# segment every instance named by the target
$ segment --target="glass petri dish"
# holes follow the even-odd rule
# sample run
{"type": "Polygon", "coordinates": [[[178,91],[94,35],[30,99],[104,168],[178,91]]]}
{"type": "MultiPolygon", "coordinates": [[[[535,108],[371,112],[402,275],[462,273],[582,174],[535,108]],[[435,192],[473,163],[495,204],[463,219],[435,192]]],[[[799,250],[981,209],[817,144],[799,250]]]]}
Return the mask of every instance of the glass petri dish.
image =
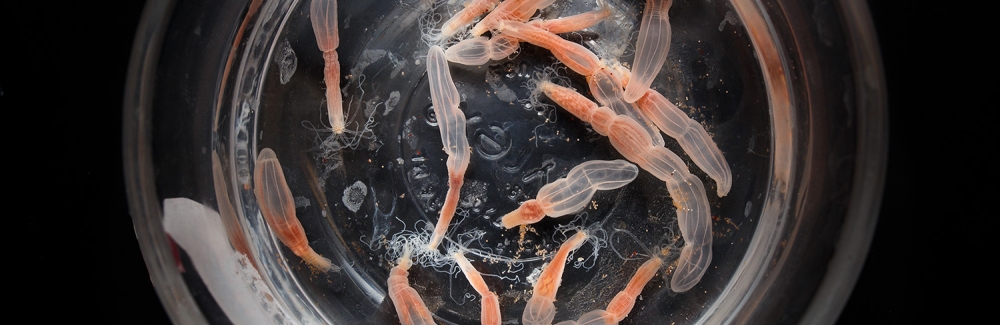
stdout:
{"type": "MultiPolygon", "coordinates": [[[[605,137],[543,97],[532,96],[534,79],[558,80],[591,98],[584,78],[564,68],[547,50],[524,44],[515,55],[479,66],[449,66],[459,92],[472,152],[457,212],[439,254],[461,249],[499,297],[504,322],[519,322],[533,283],[563,241],[582,228],[593,236],[567,260],[558,294],[555,321],[574,320],[589,311],[605,308],[649,255],[661,254],[665,265],[645,287],[623,324],[834,323],[858,276],[874,229],[884,176],[887,140],[884,86],[874,33],[865,4],[857,1],[814,3],[802,1],[674,1],[670,7],[672,39],[667,60],[652,86],[707,129],[734,173],[731,192],[719,198],[715,184],[669,136],[664,141],[705,184],[712,214],[712,263],[698,284],[686,292],[671,292],[669,283],[683,239],[678,229],[676,210],[663,182],[645,171],[623,188],[597,192],[585,210],[520,228],[503,230],[499,218],[583,161],[622,159],[605,137]]],[[[429,93],[425,62],[429,43],[423,35],[462,7],[459,1],[340,1],[339,10],[341,81],[348,129],[343,136],[332,134],[325,110],[324,61],[310,23],[309,1],[149,1],[136,37],[125,102],[124,155],[131,212],[145,261],[164,308],[175,323],[240,323],[259,313],[257,321],[280,323],[399,323],[385,284],[403,240],[422,237],[435,225],[448,185],[446,159],[429,93]],[[281,243],[265,222],[253,192],[253,172],[258,152],[270,147],[281,162],[310,246],[340,269],[334,272],[316,272],[281,243]],[[201,207],[210,225],[166,222],[178,213],[176,197],[201,207]],[[218,288],[248,287],[248,297],[218,288]],[[206,255],[223,262],[206,263],[206,255]]],[[[479,323],[479,298],[454,263],[430,257],[416,260],[408,278],[440,324],[479,323]]],[[[611,0],[612,18],[580,32],[563,35],[606,58],[631,63],[644,1],[611,0]]],[[[553,19],[596,9],[596,3],[559,0],[536,16],[553,19]]]]}

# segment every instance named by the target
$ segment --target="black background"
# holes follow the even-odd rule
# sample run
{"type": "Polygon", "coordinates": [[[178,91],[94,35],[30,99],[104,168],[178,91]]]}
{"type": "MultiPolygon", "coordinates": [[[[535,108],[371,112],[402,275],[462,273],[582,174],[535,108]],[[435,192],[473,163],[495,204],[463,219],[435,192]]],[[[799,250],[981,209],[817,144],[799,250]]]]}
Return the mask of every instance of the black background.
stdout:
{"type": "MultiPolygon", "coordinates": [[[[4,227],[5,248],[3,289],[15,302],[13,311],[47,309],[40,320],[83,320],[102,319],[119,322],[154,324],[169,323],[151,284],[133,231],[125,197],[121,149],[122,100],[129,55],[144,1],[74,2],[67,4],[0,4],[0,111],[8,115],[6,163],[13,196],[6,194],[7,222],[4,227]]],[[[992,128],[998,105],[984,99],[994,91],[997,55],[984,44],[996,43],[996,33],[986,27],[986,10],[967,10],[927,1],[894,2],[872,1],[869,5],[878,31],[889,93],[890,121],[890,149],[885,191],[876,233],[861,276],[837,324],[896,324],[938,321],[965,323],[989,306],[972,293],[991,293],[997,286],[989,264],[995,256],[990,236],[1000,213],[983,208],[996,199],[997,138],[992,128]],[[987,40],[982,46],[962,36],[987,40]]]]}

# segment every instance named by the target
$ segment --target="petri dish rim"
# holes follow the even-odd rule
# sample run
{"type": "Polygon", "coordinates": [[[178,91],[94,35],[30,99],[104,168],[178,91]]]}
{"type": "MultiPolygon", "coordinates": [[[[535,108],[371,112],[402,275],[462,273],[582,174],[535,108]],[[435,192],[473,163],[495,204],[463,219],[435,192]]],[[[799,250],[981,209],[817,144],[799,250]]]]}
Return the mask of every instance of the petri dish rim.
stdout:
{"type": "MultiPolygon", "coordinates": [[[[155,91],[153,78],[159,48],[174,1],[149,1],[134,46],[125,103],[125,133],[124,154],[130,203],[138,237],[154,283],[168,313],[176,323],[195,323],[205,319],[180,276],[173,267],[161,226],[155,221],[161,218],[155,192],[150,137],[152,95],[155,91]]],[[[840,2],[838,9],[848,16],[848,35],[853,41],[851,65],[864,72],[855,77],[859,130],[857,145],[862,148],[865,159],[859,159],[856,163],[849,210],[844,222],[851,231],[844,232],[838,245],[842,245],[833,258],[831,269],[843,268],[838,272],[827,274],[822,281],[821,288],[852,286],[855,281],[873,232],[884,173],[886,137],[885,114],[881,69],[873,41],[874,34],[865,8],[856,1],[840,2]]],[[[821,295],[814,298],[803,319],[833,322],[828,316],[838,314],[850,290],[819,289],[821,295]]],[[[778,5],[769,7],[755,2],[756,8],[765,7],[764,13],[779,16],[786,10],[797,7],[790,1],[777,1],[778,5]]],[[[743,323],[758,316],[751,307],[725,321],[743,323]]],[[[748,304],[774,294],[765,290],[752,298],[745,298],[732,308],[743,308],[748,304]]],[[[756,273],[756,285],[776,280],[773,273],[770,279],[761,279],[762,273],[756,273]]],[[[802,197],[793,197],[783,204],[805,204],[802,197]]],[[[772,33],[780,35],[775,26],[768,26],[772,33]]],[[[753,284],[746,290],[753,291],[753,284]]]]}

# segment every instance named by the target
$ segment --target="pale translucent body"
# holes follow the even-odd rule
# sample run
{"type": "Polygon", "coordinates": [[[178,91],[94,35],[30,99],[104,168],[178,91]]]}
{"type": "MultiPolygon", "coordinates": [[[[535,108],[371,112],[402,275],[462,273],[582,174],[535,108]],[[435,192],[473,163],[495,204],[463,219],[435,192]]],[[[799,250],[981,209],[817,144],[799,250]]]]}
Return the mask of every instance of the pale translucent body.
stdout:
{"type": "Polygon", "coordinates": [[[468,167],[471,153],[466,132],[466,119],[464,114],[459,108],[460,97],[457,89],[452,79],[444,52],[439,46],[433,46],[428,50],[427,63],[427,70],[432,102],[434,111],[444,146],[444,151],[448,154],[447,165],[449,176],[449,187],[435,230],[429,243],[429,249],[434,249],[441,241],[456,210],[459,198],[459,193],[464,181],[464,175],[468,167]]]}
{"type": "Polygon", "coordinates": [[[459,252],[455,252],[453,257],[470,283],[481,297],[481,313],[480,317],[482,325],[499,325],[501,322],[499,301],[496,294],[489,290],[481,275],[464,256],[459,252]]]}
{"type": "Polygon", "coordinates": [[[575,321],[570,320],[557,323],[557,325],[605,325],[616,324],[623,320],[630,312],[634,306],[635,300],[662,265],[662,260],[658,257],[654,257],[644,263],[636,272],[630,280],[625,289],[619,292],[610,302],[606,310],[599,309],[588,312],[582,315],[575,321]]]}
{"type": "Polygon", "coordinates": [[[556,325],[606,325],[617,324],[617,322],[613,321],[614,315],[604,310],[599,309],[588,312],[584,314],[576,321],[570,320],[565,321],[557,323],[556,325]]]}
{"type": "Polygon", "coordinates": [[[492,58],[492,39],[482,36],[471,38],[461,41],[450,47],[445,52],[445,56],[447,61],[453,62],[465,65],[475,66],[484,64],[492,58]]]}
{"type": "MultiPolygon", "coordinates": [[[[728,194],[732,184],[732,174],[727,162],[721,151],[701,124],[691,118],[657,91],[650,89],[634,104],[644,116],[662,131],[679,142],[682,148],[703,171],[717,183],[717,195],[722,197],[728,194]]],[[[630,84],[631,72],[626,68],[620,65],[615,65],[611,67],[618,75],[622,75],[623,83],[630,84]]]]}
{"type": "Polygon", "coordinates": [[[685,242],[677,262],[677,266],[670,281],[671,290],[678,292],[683,292],[688,290],[698,283],[706,271],[712,260],[712,223],[709,205],[702,182],[696,176],[688,174],[680,182],[667,181],[667,187],[678,213],[678,225],[685,242]]]}
{"type": "Polygon", "coordinates": [[[273,232],[293,253],[301,258],[310,265],[324,272],[335,270],[329,259],[319,255],[310,247],[304,230],[296,216],[294,199],[287,183],[279,162],[274,152],[269,148],[265,148],[258,154],[254,174],[254,191],[260,211],[273,232]]]}
{"type": "Polygon", "coordinates": [[[602,105],[609,107],[618,114],[625,115],[639,122],[640,127],[644,130],[656,146],[663,146],[664,142],[660,132],[638,112],[637,108],[623,100],[623,83],[620,77],[615,76],[613,69],[609,69],[595,54],[581,45],[566,40],[551,32],[535,26],[511,21],[504,21],[500,27],[501,33],[547,49],[558,59],[570,69],[586,77],[592,93],[602,105]]]}
{"type": "Polygon", "coordinates": [[[708,134],[702,125],[689,117],[675,105],[655,90],[648,90],[645,95],[636,102],[642,113],[660,129],[669,136],[677,140],[683,149],[691,158],[697,166],[716,182],[717,188],[717,195],[721,197],[727,195],[732,186],[732,173],[728,164],[720,149],[708,134]]]}
{"type": "Polygon", "coordinates": [[[614,316],[616,322],[620,322],[629,314],[633,307],[636,299],[646,285],[655,275],[662,265],[662,259],[654,256],[643,264],[637,270],[624,289],[615,296],[609,304],[607,308],[607,312],[614,316]]]}
{"type": "Polygon", "coordinates": [[[450,18],[442,25],[440,39],[445,39],[455,34],[456,32],[470,23],[478,16],[491,10],[501,1],[497,0],[469,0],[464,4],[464,8],[450,18]]]}
{"type": "Polygon", "coordinates": [[[635,56],[632,67],[633,78],[626,87],[624,100],[630,103],[634,102],[644,95],[666,61],[671,39],[671,31],[668,14],[668,10],[672,4],[672,0],[647,0],[644,10],[637,41],[635,56]]]}
{"type": "Polygon", "coordinates": [[[312,0],[310,7],[311,22],[319,49],[322,51],[325,64],[324,79],[326,86],[327,107],[329,116],[329,121],[334,132],[341,135],[344,131],[346,122],[343,111],[343,101],[340,86],[340,69],[339,58],[336,50],[339,45],[339,38],[336,0],[312,0]]]}
{"type": "Polygon", "coordinates": [[[667,187],[677,209],[679,227],[685,243],[671,282],[671,289],[678,292],[687,291],[697,283],[703,275],[711,261],[711,222],[710,207],[703,184],[698,178],[689,172],[686,166],[676,154],[661,146],[654,146],[649,136],[636,121],[628,117],[616,114],[606,107],[600,107],[573,90],[543,80],[538,86],[549,98],[568,111],[582,120],[591,123],[597,133],[609,136],[610,142],[621,154],[658,178],[666,182],[667,187]]]}
{"type": "Polygon", "coordinates": [[[526,21],[538,10],[546,7],[552,4],[556,0],[507,0],[499,4],[499,5],[471,29],[472,36],[479,36],[489,30],[496,28],[497,24],[503,21],[517,21],[522,22],[526,21]]]}
{"type": "Polygon", "coordinates": [[[611,12],[608,7],[602,6],[602,8],[595,10],[571,16],[547,20],[534,20],[527,23],[556,34],[568,33],[585,29],[595,25],[610,16],[611,12]]]}
{"type": "MultiPolygon", "coordinates": [[[[499,60],[509,57],[519,48],[519,42],[515,37],[501,35],[497,35],[492,38],[487,38],[483,36],[475,37],[461,41],[450,47],[445,52],[448,61],[465,65],[474,66],[482,65],[491,60],[499,60]]],[[[568,17],[549,20],[532,20],[529,24],[556,34],[582,30],[598,23],[611,14],[607,8],[600,9],[568,17]]]]}
{"type": "Polygon", "coordinates": [[[587,238],[587,234],[581,231],[562,244],[550,263],[542,272],[533,288],[533,295],[529,300],[522,315],[522,324],[527,325],[547,325],[551,324],[554,318],[555,312],[554,302],[557,291],[561,283],[561,279],[569,253],[577,249],[584,243],[587,238]]]}
{"type": "Polygon", "coordinates": [[[517,41],[509,37],[504,37],[500,36],[491,38],[480,36],[461,41],[450,47],[445,52],[445,56],[448,61],[471,66],[476,66],[484,64],[491,60],[498,60],[506,58],[515,52],[518,47],[517,41]]]}
{"type": "Polygon", "coordinates": [[[411,266],[411,262],[409,258],[409,252],[406,252],[398,261],[396,266],[391,269],[389,277],[387,281],[388,290],[388,294],[397,312],[401,324],[406,325],[433,325],[434,323],[432,314],[418,294],[409,284],[408,279],[408,270],[411,266]]]}
{"type": "Polygon", "coordinates": [[[597,101],[604,106],[611,108],[617,114],[627,116],[638,122],[641,127],[649,134],[654,146],[663,146],[665,142],[656,126],[648,122],[636,106],[623,100],[623,92],[622,94],[623,83],[613,70],[606,67],[596,70],[593,75],[587,77],[591,92],[597,101]]]}
{"type": "Polygon", "coordinates": [[[681,159],[674,153],[663,147],[653,145],[653,140],[637,121],[623,115],[618,115],[606,107],[597,105],[571,89],[543,81],[539,83],[539,88],[551,99],[562,107],[582,120],[591,123],[597,133],[608,136],[613,146],[624,156],[661,180],[680,179],[681,175],[689,172],[681,159]]]}
{"type": "Polygon", "coordinates": [[[535,223],[545,216],[558,217],[579,211],[587,205],[597,190],[607,190],[619,188],[634,180],[638,174],[638,168],[634,165],[623,160],[605,161],[596,160],[583,163],[572,168],[567,176],[545,185],[539,191],[535,199],[529,200],[516,210],[502,217],[502,223],[505,228],[510,228],[518,225],[535,223]]]}
{"type": "Polygon", "coordinates": [[[600,59],[594,54],[583,46],[579,44],[568,41],[549,31],[527,24],[515,21],[503,21],[496,27],[502,35],[507,35],[532,44],[541,47],[548,49],[552,54],[564,64],[573,71],[585,76],[589,76],[602,66],[600,59]]]}

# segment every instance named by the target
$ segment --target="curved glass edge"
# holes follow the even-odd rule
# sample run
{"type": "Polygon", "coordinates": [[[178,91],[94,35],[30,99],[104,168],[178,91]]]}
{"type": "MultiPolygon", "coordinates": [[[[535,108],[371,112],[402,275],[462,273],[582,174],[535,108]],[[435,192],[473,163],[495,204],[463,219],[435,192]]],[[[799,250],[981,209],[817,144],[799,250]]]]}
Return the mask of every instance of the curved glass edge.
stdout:
{"type": "Polygon", "coordinates": [[[866,158],[857,160],[846,219],[827,273],[816,295],[799,323],[806,324],[831,324],[836,321],[852,292],[864,264],[875,230],[884,187],[888,148],[888,122],[884,75],[875,29],[866,2],[857,0],[845,0],[837,3],[847,34],[851,65],[855,72],[854,79],[858,128],[859,132],[857,147],[858,156],[866,158]]]}
{"type": "MultiPolygon", "coordinates": [[[[864,261],[873,234],[882,192],[886,159],[887,133],[884,92],[884,81],[878,52],[869,15],[862,1],[846,1],[839,3],[851,41],[851,63],[860,74],[855,75],[859,126],[858,150],[867,160],[857,161],[851,194],[851,202],[836,252],[820,289],[801,321],[805,323],[832,323],[842,308],[854,285],[844,287],[843,283],[855,283],[864,261]]],[[[162,303],[175,323],[207,323],[173,264],[172,256],[162,255],[170,249],[161,224],[149,220],[161,220],[161,210],[156,198],[150,161],[150,103],[153,85],[152,71],[158,58],[159,48],[174,1],[161,0],[148,2],[133,46],[124,105],[123,141],[125,173],[131,213],[147,267],[162,303]]],[[[771,195],[779,199],[770,211],[780,214],[791,203],[783,199],[789,194],[772,187],[771,195]]],[[[778,177],[778,185],[789,186],[788,178],[778,177]]],[[[785,161],[790,164],[795,156],[789,152],[785,161]]],[[[793,117],[785,117],[785,122],[792,125],[793,117]]],[[[744,307],[745,300],[734,308],[744,307]]],[[[754,286],[762,279],[757,276],[754,286]]],[[[752,272],[743,275],[753,276],[752,272]]]]}
{"type": "Polygon", "coordinates": [[[257,259],[259,271],[263,281],[270,289],[274,299],[283,307],[289,318],[305,323],[335,323],[321,312],[298,278],[286,271],[288,267],[281,262],[285,260],[285,252],[280,249],[280,241],[271,232],[255,204],[247,205],[245,201],[254,194],[248,190],[231,191],[238,186],[238,170],[253,170],[248,166],[253,166],[257,156],[256,137],[250,136],[245,139],[243,157],[239,157],[240,153],[228,153],[219,148],[224,145],[230,148],[240,148],[238,133],[257,134],[259,120],[259,106],[263,81],[270,66],[259,62],[270,62],[272,53],[266,49],[274,48],[287,21],[292,8],[300,5],[300,0],[277,0],[251,4],[251,9],[238,32],[241,38],[229,58],[229,80],[220,88],[219,101],[213,109],[216,120],[213,124],[213,150],[220,158],[228,170],[222,177],[229,180],[226,185],[238,214],[249,243],[248,247],[255,256],[278,256],[278,259],[257,259]],[[261,70],[246,69],[252,67],[263,66],[261,70]]]}
{"type": "Polygon", "coordinates": [[[162,220],[161,208],[156,196],[155,177],[152,169],[151,134],[151,113],[155,66],[159,59],[159,52],[175,2],[171,0],[153,0],[146,3],[134,41],[127,74],[123,106],[123,160],[127,197],[134,228],[151,281],[164,308],[173,323],[182,324],[208,324],[174,264],[173,257],[164,253],[172,251],[161,223],[152,220],[162,220]]]}
{"type": "Polygon", "coordinates": [[[824,95],[806,72],[815,67],[815,49],[799,47],[811,46],[808,32],[774,23],[794,19],[793,24],[802,24],[804,17],[789,17],[802,7],[795,1],[735,0],[730,2],[753,39],[759,62],[765,72],[772,114],[773,157],[771,185],[757,231],[741,266],[725,289],[721,299],[709,307],[697,323],[753,323],[762,317],[780,323],[827,324],[835,322],[858,278],[873,235],[882,193],[886,163],[887,129],[882,71],[870,18],[862,1],[835,2],[836,17],[845,28],[846,40],[845,59],[851,67],[853,86],[843,90],[855,93],[854,100],[847,104],[856,114],[856,137],[848,154],[856,158],[843,210],[826,210],[824,195],[837,195],[809,182],[828,182],[830,175],[814,174],[824,164],[816,162],[829,154],[841,153],[843,148],[813,148],[811,144],[828,136],[829,126],[822,123],[813,126],[811,121],[832,109],[821,101],[824,95]],[[840,220],[831,239],[829,258],[803,257],[799,245],[819,246],[808,237],[819,228],[807,220],[817,213],[840,215],[840,220]],[[800,263],[804,258],[812,263],[826,263],[818,268],[824,272],[818,277],[787,269],[790,263],[800,263]],[[781,290],[802,284],[809,295],[785,296],[781,290]]]}
{"type": "Polygon", "coordinates": [[[791,196],[801,177],[796,164],[801,154],[797,148],[803,130],[797,128],[798,111],[796,94],[792,84],[788,64],[781,42],[771,25],[763,4],[754,0],[732,0],[730,2],[753,41],[753,45],[758,55],[758,60],[764,74],[771,114],[772,132],[772,165],[770,173],[769,187],[758,225],[745,257],[729,283],[720,295],[722,298],[707,308],[698,324],[746,323],[750,320],[774,280],[775,260],[783,258],[779,243],[788,239],[790,224],[794,223],[788,211],[794,201],[791,196]]]}

